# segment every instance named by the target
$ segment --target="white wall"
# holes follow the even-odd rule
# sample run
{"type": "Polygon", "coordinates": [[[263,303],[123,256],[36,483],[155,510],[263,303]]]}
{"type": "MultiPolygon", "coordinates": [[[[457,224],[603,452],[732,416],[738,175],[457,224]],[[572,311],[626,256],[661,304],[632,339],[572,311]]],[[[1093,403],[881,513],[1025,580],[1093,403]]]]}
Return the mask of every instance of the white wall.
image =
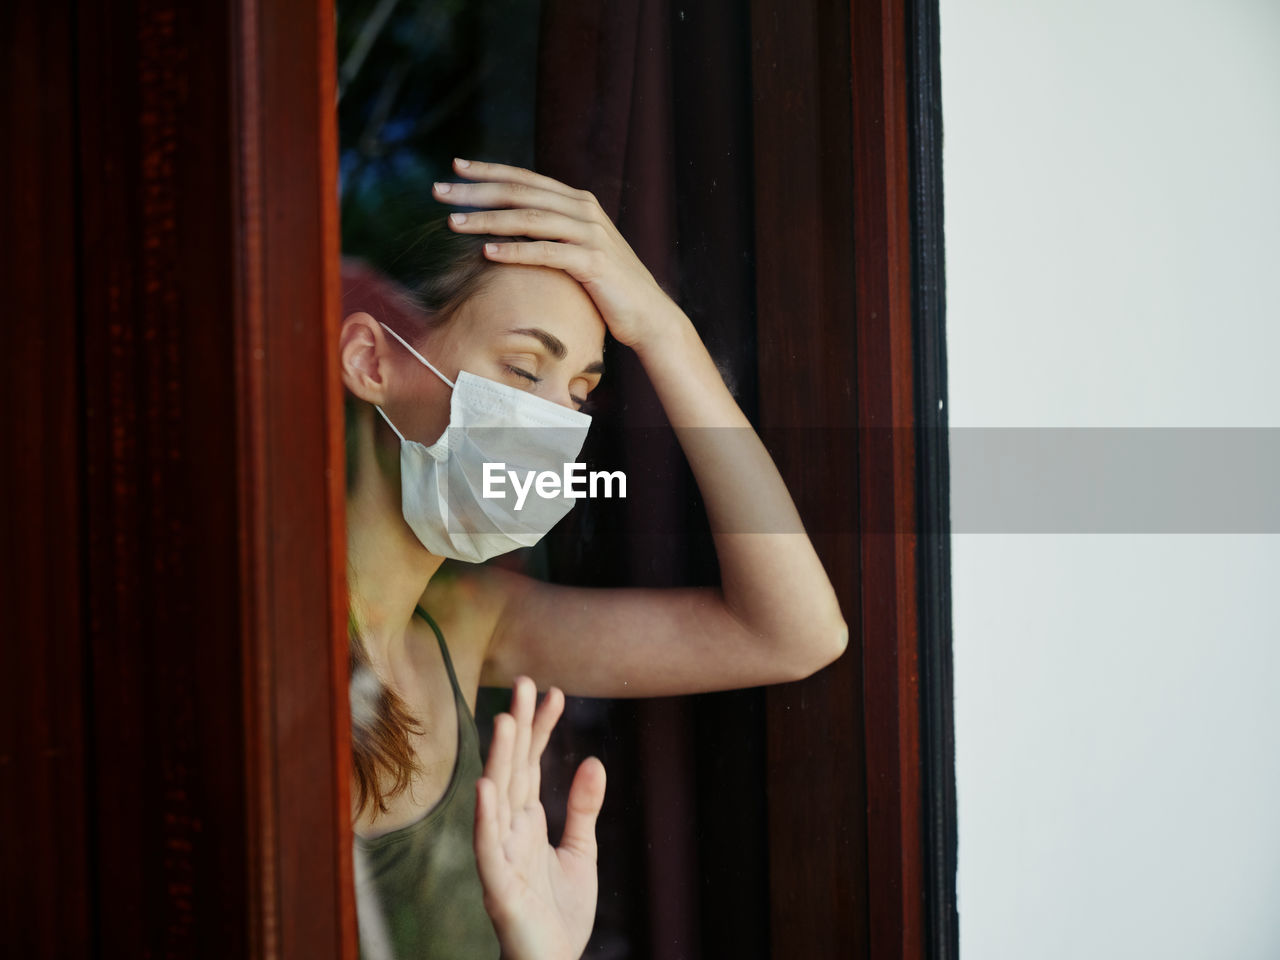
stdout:
{"type": "MultiPolygon", "coordinates": [[[[941,0],[950,420],[952,427],[1280,427],[1280,93],[1280,3],[1275,0],[941,0]]],[[[1083,958],[1280,958],[1280,536],[1256,534],[965,534],[952,540],[961,954],[966,960],[1083,958]]]]}

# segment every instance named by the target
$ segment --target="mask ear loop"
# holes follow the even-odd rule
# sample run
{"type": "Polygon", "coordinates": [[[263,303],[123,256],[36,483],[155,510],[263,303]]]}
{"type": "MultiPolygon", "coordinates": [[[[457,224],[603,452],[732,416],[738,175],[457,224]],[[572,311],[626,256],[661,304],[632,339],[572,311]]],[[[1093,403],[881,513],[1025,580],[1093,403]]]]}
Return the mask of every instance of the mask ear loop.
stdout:
{"type": "Polygon", "coordinates": [[[416,358],[427,367],[448,385],[452,388],[455,386],[454,382],[445,376],[395,331],[380,320],[380,325],[407,349],[416,358]]]}
{"type": "Polygon", "coordinates": [[[405,442],[405,438],[392,422],[382,409],[380,405],[375,405],[375,410],[381,415],[383,419],[396,435],[403,444],[405,442]]]}
{"type": "MultiPolygon", "coordinates": [[[[393,329],[381,321],[378,321],[380,325],[407,349],[410,353],[427,367],[451,388],[455,386],[454,382],[445,376],[393,329]]],[[[402,443],[406,442],[404,436],[395,426],[379,405],[375,405],[375,408],[402,443]]]]}

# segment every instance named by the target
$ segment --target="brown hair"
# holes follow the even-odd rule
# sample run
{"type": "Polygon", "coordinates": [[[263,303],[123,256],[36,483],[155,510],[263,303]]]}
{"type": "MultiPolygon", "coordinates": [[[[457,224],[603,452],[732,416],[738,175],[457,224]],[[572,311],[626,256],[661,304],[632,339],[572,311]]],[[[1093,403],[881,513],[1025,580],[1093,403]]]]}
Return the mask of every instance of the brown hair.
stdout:
{"type": "Polygon", "coordinates": [[[386,687],[376,676],[353,615],[349,610],[349,652],[352,760],[356,789],[356,812],[361,815],[372,801],[379,813],[387,813],[387,801],[408,787],[418,767],[410,737],[411,733],[424,733],[424,729],[398,694],[386,687]]]}
{"type": "MultiPolygon", "coordinates": [[[[402,698],[377,679],[353,611],[349,611],[349,660],[353,774],[356,788],[356,816],[363,814],[371,803],[376,809],[374,816],[388,811],[387,802],[408,788],[418,767],[410,736],[426,732],[402,698]]],[[[480,290],[486,272],[497,265],[483,256],[484,242],[511,239],[453,233],[442,218],[427,224],[405,255],[417,280],[396,295],[408,300],[409,310],[396,311],[399,318],[419,318],[421,329],[396,331],[411,342],[448,321],[469,298],[480,290]]],[[[350,394],[346,395],[347,485],[354,483],[354,446],[360,401],[350,394]]],[[[389,284],[377,293],[387,297],[389,284]]]]}

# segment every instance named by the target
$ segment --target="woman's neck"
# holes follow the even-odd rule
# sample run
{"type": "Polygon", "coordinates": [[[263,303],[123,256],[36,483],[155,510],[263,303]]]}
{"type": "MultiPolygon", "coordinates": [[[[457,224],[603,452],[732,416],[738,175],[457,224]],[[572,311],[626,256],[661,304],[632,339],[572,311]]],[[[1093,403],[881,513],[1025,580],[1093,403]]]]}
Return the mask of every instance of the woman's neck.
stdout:
{"type": "Polygon", "coordinates": [[[427,551],[402,518],[398,486],[381,472],[370,458],[357,473],[357,479],[347,496],[347,561],[349,596],[357,627],[374,667],[394,669],[409,665],[405,638],[417,603],[444,559],[427,551]]]}

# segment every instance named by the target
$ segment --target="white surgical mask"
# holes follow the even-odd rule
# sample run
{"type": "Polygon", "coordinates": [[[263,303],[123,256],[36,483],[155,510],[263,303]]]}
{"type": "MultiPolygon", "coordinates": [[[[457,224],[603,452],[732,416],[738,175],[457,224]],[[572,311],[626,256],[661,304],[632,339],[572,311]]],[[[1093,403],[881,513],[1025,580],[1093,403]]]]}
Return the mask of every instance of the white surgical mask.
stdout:
{"type": "Polygon", "coordinates": [[[406,439],[380,407],[375,407],[401,441],[402,510],[406,521],[426,549],[437,555],[476,563],[521,547],[533,546],[573,507],[574,499],[564,495],[546,499],[530,489],[519,510],[512,482],[494,487],[504,494],[499,498],[484,498],[484,463],[503,463],[502,477],[514,470],[521,478],[549,471],[560,474],[565,464],[575,462],[584,442],[592,417],[516,388],[462,371],[452,382],[385,323],[383,327],[433,373],[452,388],[449,425],[432,446],[406,439]]]}

